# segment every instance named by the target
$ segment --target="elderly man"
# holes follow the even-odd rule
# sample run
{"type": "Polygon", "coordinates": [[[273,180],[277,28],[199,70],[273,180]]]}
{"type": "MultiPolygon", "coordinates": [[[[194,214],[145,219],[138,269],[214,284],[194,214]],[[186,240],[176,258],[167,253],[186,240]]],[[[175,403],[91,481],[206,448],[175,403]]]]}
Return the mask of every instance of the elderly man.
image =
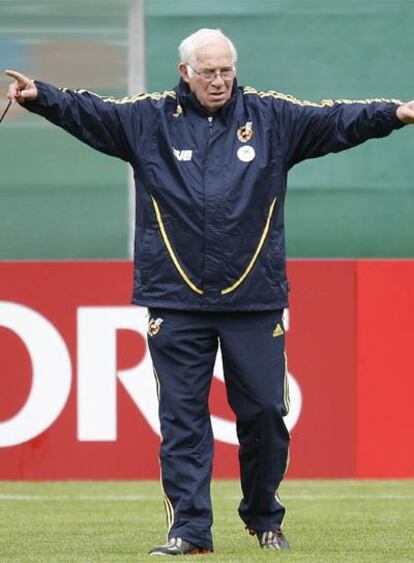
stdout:
{"type": "Polygon", "coordinates": [[[121,99],[105,98],[87,91],[74,91],[31,80],[16,71],[5,71],[13,79],[8,96],[97,149],[130,162],[136,177],[135,273],[132,302],[149,308],[148,340],[158,389],[162,438],[160,458],[165,505],[169,526],[167,543],[151,550],[151,555],[167,555],[207,553],[213,550],[210,490],[213,448],[208,399],[217,346],[220,341],[229,403],[236,414],[242,491],[239,513],[247,529],[258,538],[260,547],[279,550],[290,547],[281,529],[285,510],[276,492],[288,466],[289,433],[283,421],[289,406],[282,311],[288,304],[288,285],[285,266],[284,210],[287,171],[302,160],[346,149],[372,138],[384,136],[414,120],[414,104],[388,100],[309,103],[273,91],[265,92],[236,85],[236,51],[231,41],[218,30],[201,29],[180,44],[179,85],[171,91],[121,99]]]}

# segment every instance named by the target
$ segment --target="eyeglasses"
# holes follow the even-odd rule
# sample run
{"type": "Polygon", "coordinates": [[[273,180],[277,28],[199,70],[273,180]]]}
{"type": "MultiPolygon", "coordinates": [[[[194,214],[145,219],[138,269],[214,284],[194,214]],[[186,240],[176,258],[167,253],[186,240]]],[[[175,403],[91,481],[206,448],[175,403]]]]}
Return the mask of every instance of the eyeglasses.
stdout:
{"type": "Polygon", "coordinates": [[[212,69],[206,68],[199,71],[195,69],[192,65],[188,64],[187,63],[187,67],[189,67],[198,75],[204,80],[211,82],[219,75],[223,80],[229,80],[234,78],[236,74],[236,71],[234,67],[226,67],[218,69],[212,69]]]}

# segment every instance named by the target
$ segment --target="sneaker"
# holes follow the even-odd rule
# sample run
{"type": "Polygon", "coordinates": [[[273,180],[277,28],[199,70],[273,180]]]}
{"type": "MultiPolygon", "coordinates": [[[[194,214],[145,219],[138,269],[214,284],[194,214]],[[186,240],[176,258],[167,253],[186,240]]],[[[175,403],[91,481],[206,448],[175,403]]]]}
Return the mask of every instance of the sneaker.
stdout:
{"type": "Polygon", "coordinates": [[[266,549],[273,549],[278,550],[289,549],[290,545],[287,539],[281,529],[277,529],[273,531],[259,532],[254,531],[249,529],[250,535],[257,535],[261,548],[266,549]]]}
{"type": "Polygon", "coordinates": [[[213,552],[208,549],[197,546],[180,538],[171,538],[167,544],[155,547],[149,553],[149,555],[169,555],[173,556],[178,555],[189,555],[208,554],[213,552]]]}

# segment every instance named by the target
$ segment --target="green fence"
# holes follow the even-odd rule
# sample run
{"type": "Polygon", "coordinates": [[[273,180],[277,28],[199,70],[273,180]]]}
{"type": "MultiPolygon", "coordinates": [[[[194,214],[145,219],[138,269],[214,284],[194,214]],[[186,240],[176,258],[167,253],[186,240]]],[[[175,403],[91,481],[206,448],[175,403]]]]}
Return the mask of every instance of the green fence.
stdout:
{"type": "MultiPolygon", "coordinates": [[[[202,2],[195,0],[147,0],[145,5],[147,85],[149,90],[169,89],[176,83],[177,45],[183,37],[201,27],[219,27],[233,39],[239,50],[238,78],[240,83],[263,89],[273,89],[305,99],[392,97],[414,99],[412,71],[414,4],[412,0],[252,0],[202,2]]],[[[127,169],[123,163],[97,153],[40,119],[15,108],[0,129],[0,259],[61,258],[124,258],[128,256],[128,192],[127,169]]],[[[300,164],[290,174],[286,216],[288,253],[290,257],[354,256],[377,257],[412,257],[414,253],[414,128],[405,128],[386,139],[373,141],[347,152],[300,164]]],[[[129,2],[125,1],[79,1],[64,2],[1,2],[0,7],[0,54],[3,67],[18,67],[32,75],[64,86],[89,88],[104,93],[122,94],[126,92],[129,2]]],[[[3,92],[7,82],[3,80],[0,85],[3,92]]]]}

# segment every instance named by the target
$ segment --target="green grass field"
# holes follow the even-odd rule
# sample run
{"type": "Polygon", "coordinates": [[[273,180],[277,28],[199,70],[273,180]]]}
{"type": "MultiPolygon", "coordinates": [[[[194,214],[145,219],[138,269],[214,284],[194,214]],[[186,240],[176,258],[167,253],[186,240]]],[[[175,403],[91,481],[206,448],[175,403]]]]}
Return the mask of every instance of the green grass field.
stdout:
{"type": "MultiPolygon", "coordinates": [[[[281,491],[282,499],[288,508],[284,528],[293,548],[287,552],[266,552],[259,549],[257,541],[246,533],[237,515],[237,508],[240,492],[238,483],[234,481],[215,481],[213,485],[215,555],[196,557],[214,561],[235,562],[265,561],[277,558],[287,561],[320,562],[414,562],[414,480],[402,481],[286,481],[281,491]]],[[[155,482],[55,482],[51,483],[1,482],[0,490],[0,562],[129,562],[150,561],[147,552],[152,546],[165,541],[165,523],[159,484],[155,482]]]]}

